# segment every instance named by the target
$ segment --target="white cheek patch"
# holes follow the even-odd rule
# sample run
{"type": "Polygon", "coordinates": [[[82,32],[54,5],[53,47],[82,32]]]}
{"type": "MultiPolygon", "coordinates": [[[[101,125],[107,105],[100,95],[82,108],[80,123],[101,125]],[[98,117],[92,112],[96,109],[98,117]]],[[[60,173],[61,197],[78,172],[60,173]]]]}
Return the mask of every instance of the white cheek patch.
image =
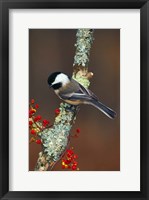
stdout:
{"type": "Polygon", "coordinates": [[[66,75],[61,73],[62,74],[58,74],[55,80],[52,84],[53,85],[61,82],[63,86],[64,86],[69,83],[70,80],[69,79],[66,75]]]}

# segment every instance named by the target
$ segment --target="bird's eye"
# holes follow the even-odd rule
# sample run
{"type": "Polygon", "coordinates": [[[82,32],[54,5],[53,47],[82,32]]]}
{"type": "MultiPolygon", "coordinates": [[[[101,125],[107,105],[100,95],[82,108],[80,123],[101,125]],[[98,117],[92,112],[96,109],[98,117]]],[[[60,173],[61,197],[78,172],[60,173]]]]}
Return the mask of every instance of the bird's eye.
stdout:
{"type": "Polygon", "coordinates": [[[62,83],[57,83],[51,86],[52,87],[55,89],[58,89],[62,87],[62,83]]]}

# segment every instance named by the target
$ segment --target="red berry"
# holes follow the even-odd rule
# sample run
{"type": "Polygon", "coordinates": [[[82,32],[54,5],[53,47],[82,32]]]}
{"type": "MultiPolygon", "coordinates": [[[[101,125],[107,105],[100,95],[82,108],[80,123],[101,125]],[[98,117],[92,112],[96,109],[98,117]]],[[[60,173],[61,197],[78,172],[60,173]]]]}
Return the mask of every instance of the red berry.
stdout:
{"type": "Polygon", "coordinates": [[[36,135],[36,132],[33,128],[30,133],[34,135],[35,133],[36,135]]]}
{"type": "Polygon", "coordinates": [[[31,103],[34,104],[35,102],[35,100],[33,99],[31,99],[31,103]]]}
{"type": "Polygon", "coordinates": [[[41,144],[42,143],[40,139],[36,140],[37,145],[38,144],[41,144]]]}
{"type": "Polygon", "coordinates": [[[72,165],[72,170],[76,170],[77,168],[77,166],[76,165],[72,165]]]}
{"type": "Polygon", "coordinates": [[[39,121],[40,120],[41,120],[42,117],[40,115],[37,116],[39,121]]]}
{"type": "Polygon", "coordinates": [[[68,158],[72,158],[72,156],[74,152],[70,149],[68,150],[67,151],[67,156],[68,158]]]}
{"type": "Polygon", "coordinates": [[[74,159],[77,159],[78,157],[79,156],[75,154],[74,157],[74,159]]]}
{"type": "Polygon", "coordinates": [[[40,120],[41,118],[41,116],[39,114],[38,116],[34,118],[35,123],[36,122],[40,120]]]}
{"type": "Polygon", "coordinates": [[[47,126],[49,123],[49,121],[45,119],[43,121],[43,126],[47,126]]]}
{"type": "Polygon", "coordinates": [[[72,156],[72,155],[68,153],[67,156],[69,158],[73,157],[72,156]]]}
{"type": "Polygon", "coordinates": [[[29,112],[29,117],[30,117],[37,111],[34,109],[30,109],[29,112]]]}
{"type": "Polygon", "coordinates": [[[55,114],[57,114],[57,116],[60,112],[60,109],[58,108],[59,109],[55,109],[55,114]]]}
{"type": "Polygon", "coordinates": [[[77,128],[76,131],[78,133],[80,133],[80,128],[77,128]]]}
{"type": "Polygon", "coordinates": [[[38,120],[38,118],[36,116],[34,119],[34,122],[37,122],[38,120]]]}
{"type": "Polygon", "coordinates": [[[38,103],[37,105],[36,103],[35,108],[38,109],[39,107],[38,103]]]}
{"type": "Polygon", "coordinates": [[[32,121],[29,121],[29,122],[30,127],[33,123],[32,121]]]}
{"type": "Polygon", "coordinates": [[[72,155],[73,153],[73,152],[70,148],[69,150],[68,148],[67,153],[72,155]]]}
{"type": "Polygon", "coordinates": [[[71,160],[67,160],[66,159],[65,164],[70,164],[71,162],[71,160]]]}
{"type": "Polygon", "coordinates": [[[79,163],[75,161],[74,160],[73,165],[77,165],[79,163]]]}

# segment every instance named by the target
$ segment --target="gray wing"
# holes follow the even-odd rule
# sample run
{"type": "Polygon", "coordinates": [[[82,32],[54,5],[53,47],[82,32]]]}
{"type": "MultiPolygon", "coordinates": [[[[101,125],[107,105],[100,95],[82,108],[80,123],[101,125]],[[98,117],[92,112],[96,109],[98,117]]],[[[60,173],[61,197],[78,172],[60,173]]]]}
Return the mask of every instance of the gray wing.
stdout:
{"type": "Polygon", "coordinates": [[[60,98],[68,100],[75,101],[80,100],[80,102],[83,102],[87,104],[90,104],[98,109],[108,116],[110,118],[115,118],[116,114],[113,110],[109,108],[100,102],[99,101],[96,95],[92,92],[84,87],[76,81],[72,79],[72,85],[69,84],[68,88],[65,91],[65,93],[59,93],[60,98]]]}
{"type": "Polygon", "coordinates": [[[71,79],[72,84],[68,86],[66,90],[64,91],[66,92],[59,93],[60,97],[63,99],[76,100],[80,99],[81,100],[89,100],[94,99],[98,100],[98,99],[95,94],[91,92],[91,91],[87,89],[82,85],[73,79],[71,79]]]}
{"type": "Polygon", "coordinates": [[[83,86],[80,84],[79,84],[81,89],[84,93],[88,95],[92,98],[98,100],[98,98],[91,90],[87,89],[83,86]]]}

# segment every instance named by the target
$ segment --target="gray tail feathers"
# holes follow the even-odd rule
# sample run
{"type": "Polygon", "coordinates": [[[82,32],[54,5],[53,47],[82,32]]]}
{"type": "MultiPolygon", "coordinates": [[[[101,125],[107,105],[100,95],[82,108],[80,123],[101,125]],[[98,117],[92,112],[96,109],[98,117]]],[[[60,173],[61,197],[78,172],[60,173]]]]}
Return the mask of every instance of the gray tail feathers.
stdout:
{"type": "Polygon", "coordinates": [[[91,105],[92,105],[98,109],[110,118],[113,119],[116,117],[116,112],[115,112],[111,109],[106,106],[100,102],[96,100],[92,100],[91,102],[90,100],[91,105]]]}

